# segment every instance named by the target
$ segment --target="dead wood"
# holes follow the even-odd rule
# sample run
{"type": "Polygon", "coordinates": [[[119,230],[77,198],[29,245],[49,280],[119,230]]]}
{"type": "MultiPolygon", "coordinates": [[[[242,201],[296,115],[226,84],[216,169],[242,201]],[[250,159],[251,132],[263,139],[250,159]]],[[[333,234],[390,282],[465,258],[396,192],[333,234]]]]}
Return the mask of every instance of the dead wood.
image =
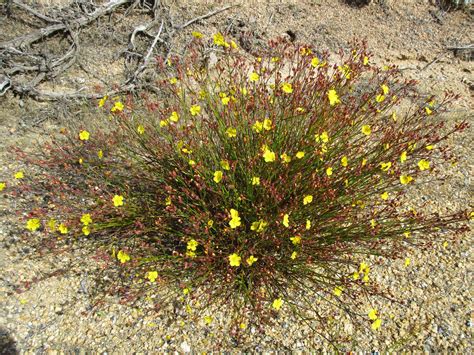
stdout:
{"type": "Polygon", "coordinates": [[[153,63],[154,53],[162,53],[166,61],[171,52],[171,41],[178,32],[198,22],[216,15],[233,7],[229,5],[189,20],[180,25],[174,25],[168,8],[162,4],[160,0],[110,0],[102,5],[96,5],[91,0],[84,9],[84,3],[76,1],[59,11],[45,14],[20,0],[11,0],[10,6],[7,10],[11,12],[10,7],[17,9],[39,21],[40,28],[31,32],[5,41],[0,43],[0,61],[2,65],[0,72],[1,81],[0,96],[5,94],[9,90],[18,95],[27,96],[40,101],[46,101],[68,99],[92,99],[101,97],[106,94],[113,95],[123,92],[133,91],[138,88],[156,90],[151,84],[140,81],[143,74],[153,63]],[[81,41],[81,31],[105,16],[109,16],[123,9],[119,22],[136,9],[145,11],[151,16],[151,20],[132,29],[129,38],[128,48],[122,51],[128,61],[134,62],[134,67],[121,85],[113,90],[99,94],[87,92],[91,89],[84,87],[78,90],[69,92],[52,92],[42,91],[37,88],[39,84],[55,78],[66,71],[77,62],[81,41]],[[52,38],[65,38],[69,43],[69,47],[64,49],[63,53],[55,56],[45,53],[41,48],[48,48],[47,41],[52,38]],[[143,35],[149,44],[140,52],[137,48],[136,40],[138,35],[143,35]],[[159,29],[155,34],[151,31],[159,25],[159,29]]]}

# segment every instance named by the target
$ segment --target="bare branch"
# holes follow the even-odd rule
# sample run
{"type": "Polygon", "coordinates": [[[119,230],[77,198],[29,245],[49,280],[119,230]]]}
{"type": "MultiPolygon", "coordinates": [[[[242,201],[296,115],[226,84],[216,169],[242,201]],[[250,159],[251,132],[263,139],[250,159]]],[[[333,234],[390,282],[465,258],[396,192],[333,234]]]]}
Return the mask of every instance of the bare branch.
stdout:
{"type": "Polygon", "coordinates": [[[23,9],[37,17],[44,21],[52,23],[59,23],[60,21],[53,18],[47,16],[38,12],[27,5],[18,0],[12,0],[12,4],[13,4],[23,9]]]}
{"type": "Polygon", "coordinates": [[[190,20],[183,24],[177,27],[178,30],[181,30],[189,26],[194,23],[208,18],[227,10],[231,8],[239,6],[240,5],[229,5],[227,6],[216,10],[190,20]]]}

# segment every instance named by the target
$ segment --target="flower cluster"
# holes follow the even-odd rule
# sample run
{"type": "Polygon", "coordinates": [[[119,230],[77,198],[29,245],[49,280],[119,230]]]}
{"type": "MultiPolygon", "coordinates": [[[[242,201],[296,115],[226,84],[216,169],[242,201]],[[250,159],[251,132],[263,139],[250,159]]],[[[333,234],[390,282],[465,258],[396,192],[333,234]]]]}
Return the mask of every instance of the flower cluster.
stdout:
{"type": "MultiPolygon", "coordinates": [[[[396,68],[378,68],[370,63],[370,54],[363,43],[356,43],[352,51],[342,54],[338,63],[330,64],[327,53],[320,53],[307,46],[297,46],[280,40],[271,42],[267,50],[253,59],[241,54],[236,44],[219,33],[210,38],[196,32],[191,47],[184,58],[172,58],[160,65],[162,93],[159,100],[144,97],[138,102],[128,98],[103,98],[98,105],[106,112],[102,128],[71,127],[44,149],[42,185],[54,208],[46,213],[33,213],[26,224],[26,229],[36,233],[49,217],[66,221],[51,228],[72,238],[80,236],[108,255],[108,266],[120,268],[121,275],[130,275],[130,287],[139,290],[162,286],[176,290],[176,297],[198,300],[207,305],[225,302],[233,307],[237,324],[248,324],[243,315],[251,313],[254,321],[263,320],[268,312],[291,311],[304,317],[319,314],[313,298],[336,299],[340,302],[378,291],[370,277],[369,255],[397,257],[415,240],[421,245],[441,228],[455,232],[466,230],[467,211],[442,216],[425,211],[406,210],[410,188],[418,182],[438,176],[440,163],[453,159],[445,143],[447,138],[466,127],[465,122],[446,130],[442,121],[434,119],[455,96],[448,95],[442,100],[418,97],[411,82],[402,82],[396,68]],[[223,53],[214,66],[203,67],[199,54],[209,46],[217,46],[223,53]],[[400,104],[405,100],[410,104],[411,110],[404,110],[400,104]]],[[[374,330],[380,328],[382,316],[372,309],[368,316],[374,330]]]]}

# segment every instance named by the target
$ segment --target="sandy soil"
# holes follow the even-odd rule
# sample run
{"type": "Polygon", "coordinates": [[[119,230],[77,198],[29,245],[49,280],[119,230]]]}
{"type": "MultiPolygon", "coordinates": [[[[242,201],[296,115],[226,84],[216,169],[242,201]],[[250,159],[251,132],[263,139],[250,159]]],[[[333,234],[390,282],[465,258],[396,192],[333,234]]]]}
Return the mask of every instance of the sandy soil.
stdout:
{"type": "MultiPolygon", "coordinates": [[[[250,326],[244,338],[238,341],[220,330],[218,321],[210,327],[188,321],[183,310],[177,311],[177,318],[165,310],[157,314],[149,311],[147,303],[135,308],[117,305],[112,298],[101,311],[91,311],[87,291],[90,286],[88,265],[58,276],[48,275],[68,260],[34,259],[11,210],[14,203],[0,194],[0,268],[2,272],[0,283],[0,348],[0,352],[61,350],[66,351],[116,352],[135,351],[207,351],[211,350],[258,351],[275,349],[286,350],[327,350],[329,345],[283,315],[279,327],[263,332],[250,326]],[[35,277],[42,279],[25,290],[20,290],[24,282],[35,277]]],[[[285,36],[334,52],[353,38],[365,38],[374,54],[374,62],[378,64],[396,64],[402,69],[405,77],[418,80],[422,93],[439,95],[448,89],[461,95],[449,116],[449,121],[467,117],[473,124],[474,65],[466,56],[455,56],[447,47],[473,43],[473,17],[468,11],[442,12],[428,1],[394,0],[379,1],[362,8],[351,7],[341,1],[308,0],[283,2],[243,1],[242,5],[190,27],[176,38],[173,47],[178,52],[182,42],[195,30],[210,35],[218,31],[229,32],[245,51],[255,52],[270,38],[285,36]]],[[[410,256],[413,263],[407,270],[402,261],[379,260],[375,272],[380,283],[406,302],[402,305],[395,303],[375,303],[387,315],[382,332],[352,329],[337,310],[328,310],[334,314],[334,323],[327,326],[327,332],[343,332],[348,340],[341,346],[348,351],[412,351],[471,352],[472,320],[471,283],[472,234],[456,244],[444,246],[442,239],[430,253],[413,252],[410,256]]],[[[127,65],[119,53],[127,44],[129,30],[143,20],[137,13],[123,19],[113,16],[113,26],[104,19],[99,25],[107,28],[107,32],[98,36],[94,26],[81,33],[81,58],[70,70],[45,86],[49,90],[75,90],[84,87],[92,93],[96,85],[110,87],[123,81],[127,65]]],[[[11,181],[18,164],[7,151],[10,146],[30,147],[59,128],[65,120],[87,120],[92,113],[85,104],[71,106],[60,103],[39,103],[28,99],[7,95],[0,99],[0,181],[11,181]]],[[[462,162],[450,171],[451,178],[440,186],[417,192],[421,196],[429,196],[435,209],[455,209],[472,205],[472,178],[474,170],[473,133],[471,128],[460,138],[452,141],[462,162]]],[[[171,5],[170,11],[175,23],[181,23],[228,3],[223,1],[180,0],[171,5]]],[[[1,41],[25,32],[30,27],[16,18],[5,20],[0,36],[1,41]]],[[[63,44],[54,42],[44,51],[58,51],[63,44]]],[[[85,256],[79,251],[69,257],[78,260],[85,256]]]]}

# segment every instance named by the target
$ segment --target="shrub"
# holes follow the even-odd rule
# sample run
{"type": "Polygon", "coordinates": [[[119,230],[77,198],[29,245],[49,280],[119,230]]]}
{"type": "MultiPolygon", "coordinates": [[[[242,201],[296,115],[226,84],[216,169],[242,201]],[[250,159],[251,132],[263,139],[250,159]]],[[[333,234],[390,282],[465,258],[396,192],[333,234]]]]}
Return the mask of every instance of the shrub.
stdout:
{"type": "MultiPolygon", "coordinates": [[[[328,53],[319,53],[309,47],[274,41],[258,55],[250,57],[218,33],[211,44],[217,48],[218,61],[208,59],[209,42],[198,33],[183,58],[159,59],[161,77],[157,97],[104,98],[98,103],[105,114],[99,123],[72,124],[43,148],[41,155],[31,157],[17,150],[24,160],[41,168],[35,178],[23,179],[15,193],[34,191],[43,195],[43,203],[29,214],[25,227],[32,231],[40,230],[49,249],[80,242],[93,247],[104,268],[120,270],[111,285],[129,301],[146,292],[162,289],[172,299],[183,299],[189,312],[195,311],[210,322],[210,308],[222,305],[230,312],[233,326],[245,328],[248,321],[267,322],[276,312],[285,310],[306,321],[326,321],[318,312],[319,301],[333,302],[350,313],[349,305],[358,303],[362,295],[382,293],[370,275],[370,256],[400,257],[408,247],[425,248],[441,233],[450,232],[453,238],[467,229],[468,211],[442,215],[414,207],[410,191],[442,178],[441,163],[454,161],[445,140],[468,126],[464,121],[448,128],[440,117],[455,96],[449,93],[441,100],[418,96],[414,82],[402,81],[396,67],[375,67],[364,43],[355,42],[349,52],[341,51],[337,64],[330,64],[328,53]],[[62,239],[50,238],[57,233],[62,239]]],[[[382,317],[374,311],[356,318],[377,329],[382,317]]]]}

